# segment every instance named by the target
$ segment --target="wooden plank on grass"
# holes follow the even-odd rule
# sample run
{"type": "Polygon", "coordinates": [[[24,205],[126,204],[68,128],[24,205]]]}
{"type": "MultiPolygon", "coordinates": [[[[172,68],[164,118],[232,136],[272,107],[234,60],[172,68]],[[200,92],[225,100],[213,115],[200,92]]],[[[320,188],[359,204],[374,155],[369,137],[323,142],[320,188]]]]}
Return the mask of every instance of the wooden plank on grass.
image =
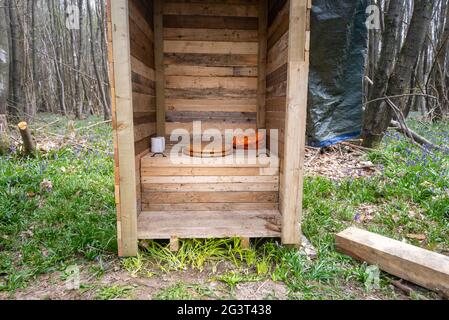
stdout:
{"type": "Polygon", "coordinates": [[[349,228],[336,236],[336,241],[338,250],[359,260],[368,262],[369,264],[378,265],[380,269],[398,277],[417,284],[431,290],[439,292],[449,293],[449,257],[398,241],[384,237],[379,235],[355,228],[349,228]]]}

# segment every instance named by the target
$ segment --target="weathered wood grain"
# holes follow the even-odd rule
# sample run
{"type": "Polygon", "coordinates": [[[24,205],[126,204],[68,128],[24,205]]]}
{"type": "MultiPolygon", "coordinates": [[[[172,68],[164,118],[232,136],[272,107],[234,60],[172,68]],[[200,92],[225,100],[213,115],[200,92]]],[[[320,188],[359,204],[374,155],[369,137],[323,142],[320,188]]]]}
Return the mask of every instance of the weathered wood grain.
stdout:
{"type": "Polygon", "coordinates": [[[169,40],[194,41],[214,41],[237,42],[258,42],[258,34],[257,30],[242,30],[220,29],[201,29],[179,28],[164,28],[164,39],[169,40]]]}
{"type": "Polygon", "coordinates": [[[307,22],[308,12],[310,9],[308,0],[295,0],[290,2],[288,65],[287,96],[287,103],[285,127],[284,160],[282,164],[281,185],[280,193],[281,195],[280,208],[282,215],[282,242],[287,245],[294,245],[298,246],[301,242],[300,227],[302,216],[304,160],[306,132],[308,89],[309,62],[306,54],[307,22]]]}
{"type": "Polygon", "coordinates": [[[267,221],[279,219],[279,210],[268,210],[266,211],[204,211],[170,212],[144,212],[139,217],[139,239],[166,239],[175,237],[180,238],[216,238],[239,237],[255,238],[256,237],[279,237],[279,232],[273,231],[268,225],[267,221]]]}
{"type": "Polygon", "coordinates": [[[336,235],[336,243],[339,251],[357,259],[373,265],[377,265],[381,269],[391,274],[429,289],[437,292],[441,291],[448,295],[449,291],[449,257],[398,241],[384,237],[379,235],[355,228],[350,228],[336,235]]]}

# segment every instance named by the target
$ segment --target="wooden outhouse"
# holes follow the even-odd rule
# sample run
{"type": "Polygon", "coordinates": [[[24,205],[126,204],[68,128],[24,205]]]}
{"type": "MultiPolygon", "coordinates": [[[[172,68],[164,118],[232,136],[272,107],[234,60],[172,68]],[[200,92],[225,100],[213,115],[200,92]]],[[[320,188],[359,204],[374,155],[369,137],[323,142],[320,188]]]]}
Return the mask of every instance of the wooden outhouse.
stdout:
{"type": "Polygon", "coordinates": [[[302,204],[303,172],[309,65],[309,27],[311,0],[108,0],[109,50],[116,172],[115,172],[119,254],[123,256],[136,256],[140,239],[170,239],[175,247],[177,239],[239,237],[246,240],[250,238],[281,238],[284,245],[299,245],[302,204]],[[225,135],[226,130],[246,129],[267,130],[267,139],[276,139],[278,147],[276,152],[268,151],[266,158],[278,161],[243,161],[249,156],[226,155],[235,160],[224,162],[217,158],[188,163],[174,163],[169,157],[151,155],[151,138],[157,136],[167,138],[166,156],[176,142],[170,140],[172,132],[178,129],[191,133],[198,120],[203,130],[215,129],[225,135]]]}

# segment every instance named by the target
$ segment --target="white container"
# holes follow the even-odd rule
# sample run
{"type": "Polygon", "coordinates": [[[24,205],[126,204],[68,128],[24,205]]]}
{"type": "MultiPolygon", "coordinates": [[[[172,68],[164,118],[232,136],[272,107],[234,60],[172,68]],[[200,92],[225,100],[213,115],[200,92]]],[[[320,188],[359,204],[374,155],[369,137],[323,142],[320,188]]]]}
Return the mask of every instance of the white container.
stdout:
{"type": "Polygon", "coordinates": [[[154,154],[161,154],[165,152],[166,148],[166,144],[165,137],[153,137],[155,138],[151,138],[151,152],[154,154]]]}

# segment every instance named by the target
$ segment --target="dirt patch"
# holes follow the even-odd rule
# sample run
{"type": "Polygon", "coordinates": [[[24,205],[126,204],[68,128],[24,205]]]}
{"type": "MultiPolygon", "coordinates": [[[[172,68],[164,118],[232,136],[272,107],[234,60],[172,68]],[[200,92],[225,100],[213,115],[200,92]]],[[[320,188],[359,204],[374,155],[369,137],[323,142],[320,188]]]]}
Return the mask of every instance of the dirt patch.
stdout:
{"type": "Polygon", "coordinates": [[[356,179],[373,177],[382,173],[381,167],[375,165],[367,159],[366,151],[360,147],[347,143],[349,144],[341,144],[325,148],[318,149],[316,148],[306,148],[305,163],[305,173],[309,176],[319,176],[334,180],[340,180],[348,178],[356,179]]]}
{"type": "Polygon", "coordinates": [[[236,289],[235,298],[238,300],[286,300],[288,297],[288,291],[286,287],[283,283],[275,282],[268,280],[264,282],[255,282],[245,283],[237,285],[236,289]]]}
{"type": "Polygon", "coordinates": [[[95,277],[89,270],[89,265],[80,266],[80,288],[75,290],[68,287],[68,283],[61,272],[57,272],[50,274],[42,275],[25,289],[17,291],[12,296],[5,293],[0,293],[0,300],[12,299],[23,300],[94,300],[99,298],[99,293],[105,288],[126,288],[130,291],[123,295],[111,299],[153,300],[162,291],[181,284],[187,287],[201,288],[195,297],[203,300],[212,299],[262,300],[267,299],[287,299],[287,287],[282,283],[277,283],[272,281],[241,283],[232,289],[228,285],[215,280],[218,274],[188,270],[180,272],[160,273],[150,277],[133,276],[115,263],[102,277],[95,277]]]}
{"type": "MultiPolygon", "coordinates": [[[[0,300],[10,299],[25,300],[94,300],[100,298],[100,293],[111,288],[127,288],[126,294],[108,297],[112,299],[123,300],[123,299],[150,300],[160,297],[160,293],[166,293],[179,286],[191,292],[194,298],[205,300],[229,299],[240,300],[284,300],[295,297],[290,295],[287,286],[283,283],[270,280],[242,282],[231,288],[226,284],[218,280],[221,274],[208,271],[201,272],[193,270],[180,271],[167,273],[163,272],[155,272],[153,276],[133,276],[121,267],[120,260],[116,259],[111,261],[104,274],[100,278],[92,273],[92,265],[86,264],[80,266],[80,288],[75,290],[68,287],[68,283],[62,272],[55,272],[50,274],[42,275],[25,289],[17,291],[12,296],[5,293],[0,293],[0,300]]],[[[342,284],[340,288],[341,292],[341,299],[355,297],[361,299],[388,299],[389,297],[382,293],[367,294],[359,284],[342,284]]],[[[165,295],[169,297],[178,297],[171,295],[165,295]]],[[[298,299],[301,299],[301,294],[298,294],[298,299]]],[[[402,295],[401,299],[408,298],[402,295]]]]}
{"type": "MultiPolygon", "coordinates": [[[[151,277],[133,276],[125,270],[117,266],[118,259],[114,266],[101,277],[97,277],[88,271],[89,265],[81,266],[80,281],[80,288],[76,290],[69,289],[61,271],[41,276],[24,290],[17,291],[13,296],[6,293],[0,293],[0,300],[12,299],[25,300],[92,300],[99,299],[99,292],[108,288],[128,288],[126,294],[110,298],[120,300],[124,299],[145,300],[151,300],[156,298],[160,292],[168,290],[181,284],[187,288],[201,288],[201,292],[195,291],[195,298],[205,300],[227,299],[244,300],[285,300],[296,296],[290,295],[285,283],[268,280],[257,282],[243,282],[238,284],[233,288],[219,281],[215,280],[218,275],[205,272],[190,270],[180,272],[160,273],[151,277]]],[[[322,292],[324,298],[328,293],[330,299],[352,299],[375,300],[395,299],[406,300],[410,298],[400,290],[385,292],[380,291],[366,292],[360,284],[348,282],[338,286],[338,292],[330,292],[325,288],[320,289],[317,283],[318,291],[322,292]]],[[[302,299],[302,294],[298,293],[296,299],[302,299]]],[[[191,289],[192,293],[197,289],[191,289]]]]}
{"type": "Polygon", "coordinates": [[[354,221],[360,224],[370,223],[382,210],[379,206],[371,204],[362,204],[356,208],[357,215],[354,217],[354,221]]]}

